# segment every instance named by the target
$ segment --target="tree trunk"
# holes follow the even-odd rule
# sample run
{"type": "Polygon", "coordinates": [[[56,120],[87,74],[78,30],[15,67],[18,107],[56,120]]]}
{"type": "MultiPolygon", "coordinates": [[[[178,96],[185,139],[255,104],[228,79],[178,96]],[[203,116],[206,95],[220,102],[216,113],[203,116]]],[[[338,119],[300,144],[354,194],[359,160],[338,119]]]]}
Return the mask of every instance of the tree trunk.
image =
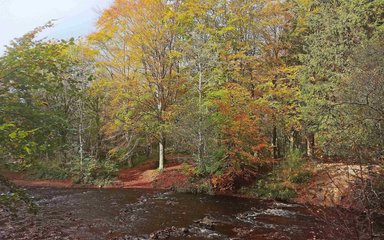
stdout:
{"type": "Polygon", "coordinates": [[[100,110],[98,98],[97,101],[97,110],[95,111],[96,115],[95,119],[97,132],[96,136],[95,151],[94,149],[95,154],[95,158],[99,161],[103,158],[105,157],[102,150],[102,142],[101,125],[101,118],[99,108],[100,110]]]}
{"type": "Polygon", "coordinates": [[[198,104],[199,104],[198,108],[199,108],[198,113],[199,115],[198,120],[199,118],[198,127],[198,164],[200,168],[203,167],[202,161],[203,151],[204,151],[202,131],[202,90],[203,92],[202,85],[202,72],[201,63],[199,63],[199,80],[198,87],[199,99],[198,104]]]}
{"type": "MultiPolygon", "coordinates": [[[[161,170],[163,170],[164,166],[164,134],[160,128],[159,139],[159,165],[158,169],[161,170]]],[[[163,121],[162,115],[163,113],[163,106],[161,90],[159,86],[157,86],[156,97],[157,97],[158,105],[158,119],[160,126],[161,127],[162,127],[163,121]]]]}
{"type": "Polygon", "coordinates": [[[278,154],[277,141],[277,128],[275,124],[273,127],[272,136],[272,140],[273,154],[273,158],[276,159],[278,158],[278,154]]]}
{"type": "Polygon", "coordinates": [[[152,157],[152,144],[151,143],[147,145],[146,154],[148,160],[151,155],[152,157]]]}
{"type": "Polygon", "coordinates": [[[310,157],[314,157],[314,152],[315,142],[315,138],[314,133],[310,133],[312,134],[308,134],[306,138],[307,144],[307,156],[310,157]]]}
{"type": "Polygon", "coordinates": [[[159,165],[158,169],[161,170],[165,169],[164,168],[164,142],[162,134],[161,134],[159,142],[159,165]]]}
{"type": "Polygon", "coordinates": [[[128,166],[130,168],[134,167],[133,166],[133,163],[132,156],[129,156],[127,160],[128,166]]]}
{"type": "Polygon", "coordinates": [[[295,135],[295,131],[296,130],[292,129],[289,137],[289,152],[292,152],[295,148],[295,137],[296,133],[295,135]]]}
{"type": "Polygon", "coordinates": [[[80,100],[79,105],[80,118],[79,127],[79,132],[78,130],[79,137],[79,146],[80,162],[80,166],[81,176],[83,173],[83,135],[83,107],[82,100],[80,100]]]}

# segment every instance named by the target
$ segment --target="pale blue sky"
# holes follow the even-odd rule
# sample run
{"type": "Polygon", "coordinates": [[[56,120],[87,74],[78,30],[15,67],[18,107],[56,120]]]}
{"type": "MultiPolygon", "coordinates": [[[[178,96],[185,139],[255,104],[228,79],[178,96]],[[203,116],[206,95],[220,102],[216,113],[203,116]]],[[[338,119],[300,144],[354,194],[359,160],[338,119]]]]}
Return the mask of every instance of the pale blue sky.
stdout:
{"type": "Polygon", "coordinates": [[[95,30],[94,25],[100,12],[111,4],[112,0],[0,0],[0,55],[4,50],[4,45],[6,45],[13,39],[22,35],[38,26],[43,25],[51,19],[57,19],[55,27],[43,33],[41,37],[55,38],[59,39],[64,38],[83,36],[95,30]]]}

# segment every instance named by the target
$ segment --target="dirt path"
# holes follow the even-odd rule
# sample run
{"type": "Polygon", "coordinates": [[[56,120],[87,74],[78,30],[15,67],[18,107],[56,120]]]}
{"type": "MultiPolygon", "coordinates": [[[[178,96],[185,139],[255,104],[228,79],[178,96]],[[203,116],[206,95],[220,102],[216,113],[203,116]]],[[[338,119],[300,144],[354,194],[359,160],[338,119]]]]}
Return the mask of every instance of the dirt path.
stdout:
{"type": "Polygon", "coordinates": [[[113,183],[112,187],[125,188],[146,188],[167,189],[171,188],[174,184],[179,184],[187,180],[187,178],[182,172],[182,163],[175,161],[170,161],[166,163],[163,171],[161,173],[157,168],[157,161],[149,161],[137,167],[128,169],[124,169],[120,170],[118,176],[118,180],[113,183]]]}

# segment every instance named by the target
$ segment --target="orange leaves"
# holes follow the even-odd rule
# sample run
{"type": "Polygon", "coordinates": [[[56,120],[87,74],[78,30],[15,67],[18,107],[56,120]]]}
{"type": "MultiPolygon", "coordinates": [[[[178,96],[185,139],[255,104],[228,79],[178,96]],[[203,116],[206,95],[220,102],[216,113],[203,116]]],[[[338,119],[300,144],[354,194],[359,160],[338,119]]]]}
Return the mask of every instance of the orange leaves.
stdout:
{"type": "Polygon", "coordinates": [[[254,178],[256,176],[256,172],[252,169],[244,167],[240,169],[233,169],[221,175],[215,175],[211,177],[211,183],[214,189],[218,191],[223,192],[232,191],[240,187],[250,183],[254,178]]]}
{"type": "Polygon", "coordinates": [[[218,112],[218,116],[216,120],[219,124],[219,126],[222,136],[220,140],[222,144],[226,146],[226,149],[230,166],[237,168],[236,166],[243,164],[257,163],[260,159],[260,153],[265,149],[267,145],[260,129],[260,117],[264,111],[264,107],[256,102],[245,88],[235,83],[231,83],[226,85],[224,89],[213,94],[214,98],[212,102],[216,107],[218,112]]]}

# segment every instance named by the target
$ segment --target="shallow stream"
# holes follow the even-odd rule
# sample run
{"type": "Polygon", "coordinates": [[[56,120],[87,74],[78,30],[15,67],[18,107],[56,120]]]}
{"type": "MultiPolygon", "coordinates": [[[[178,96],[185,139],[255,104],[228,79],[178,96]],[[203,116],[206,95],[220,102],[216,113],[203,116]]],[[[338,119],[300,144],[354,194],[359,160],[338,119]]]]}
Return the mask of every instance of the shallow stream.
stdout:
{"type": "Polygon", "coordinates": [[[135,239],[293,239],[297,240],[308,239],[334,239],[329,224],[314,214],[317,210],[298,205],[224,196],[211,196],[136,189],[69,189],[31,188],[27,191],[35,197],[40,210],[36,216],[29,217],[21,216],[14,216],[11,221],[4,219],[0,219],[0,239],[135,239]]]}

